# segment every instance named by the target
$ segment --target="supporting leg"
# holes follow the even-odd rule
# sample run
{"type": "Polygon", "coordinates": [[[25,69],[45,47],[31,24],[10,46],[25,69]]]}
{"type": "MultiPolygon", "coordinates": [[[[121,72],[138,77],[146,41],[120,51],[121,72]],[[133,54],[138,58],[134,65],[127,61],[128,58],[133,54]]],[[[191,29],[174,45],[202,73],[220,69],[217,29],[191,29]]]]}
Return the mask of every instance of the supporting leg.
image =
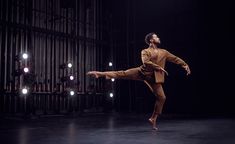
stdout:
{"type": "Polygon", "coordinates": [[[158,130],[156,122],[158,117],[162,112],[162,111],[166,98],[161,84],[151,83],[150,84],[148,83],[150,85],[148,85],[156,97],[156,100],[154,108],[152,115],[149,119],[149,122],[152,124],[153,128],[153,129],[158,130]]]}

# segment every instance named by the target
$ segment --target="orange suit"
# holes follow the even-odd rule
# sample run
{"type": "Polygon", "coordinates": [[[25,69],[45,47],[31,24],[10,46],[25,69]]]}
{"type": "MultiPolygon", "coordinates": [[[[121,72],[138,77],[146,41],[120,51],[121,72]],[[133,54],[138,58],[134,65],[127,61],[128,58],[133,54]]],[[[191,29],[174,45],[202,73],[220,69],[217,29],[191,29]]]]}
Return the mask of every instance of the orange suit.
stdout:
{"type": "Polygon", "coordinates": [[[139,67],[128,69],[124,71],[123,70],[117,71],[109,71],[103,72],[103,73],[107,79],[115,78],[116,79],[128,79],[144,81],[157,98],[156,101],[153,113],[153,115],[161,114],[162,112],[163,106],[165,102],[166,97],[163,90],[162,85],[163,82],[164,84],[164,77],[165,73],[159,68],[165,68],[165,65],[166,61],[172,62],[179,65],[183,66],[187,65],[182,59],[172,54],[166,50],[165,49],[148,47],[148,48],[142,50],[141,53],[141,57],[143,65],[139,67]]]}

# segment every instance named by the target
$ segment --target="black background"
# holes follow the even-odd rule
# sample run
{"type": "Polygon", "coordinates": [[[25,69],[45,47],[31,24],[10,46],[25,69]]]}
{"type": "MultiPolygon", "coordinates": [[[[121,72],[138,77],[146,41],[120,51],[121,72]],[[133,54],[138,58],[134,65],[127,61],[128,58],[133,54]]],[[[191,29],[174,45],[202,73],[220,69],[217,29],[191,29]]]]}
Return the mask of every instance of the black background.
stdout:
{"type": "MultiPolygon", "coordinates": [[[[143,1],[139,0],[133,1],[109,1],[107,5],[108,9],[113,15],[112,19],[117,30],[114,37],[118,43],[116,57],[117,69],[125,69],[141,65],[140,51],[148,46],[144,42],[144,36],[150,32],[156,32],[161,39],[161,43],[160,47],[164,48],[186,61],[190,66],[192,73],[190,76],[186,77],[184,70],[178,66],[170,63],[166,65],[169,75],[166,79],[164,86],[165,93],[167,97],[166,105],[164,109],[165,113],[210,114],[234,114],[233,101],[233,92],[232,54],[230,50],[233,48],[232,23],[231,25],[232,15],[232,11],[230,3],[226,1],[221,2],[197,0],[147,0],[143,1]],[[129,53],[126,55],[127,48],[129,53]]],[[[130,81],[118,81],[118,90],[120,96],[118,100],[117,109],[124,112],[132,108],[138,110],[139,105],[133,104],[135,106],[130,106],[132,100],[145,95],[145,111],[151,112],[154,102],[154,98],[151,94],[148,89],[143,83],[130,81]],[[130,90],[126,87],[132,87],[135,90],[130,90]],[[126,96],[129,94],[134,96],[126,96]]]]}

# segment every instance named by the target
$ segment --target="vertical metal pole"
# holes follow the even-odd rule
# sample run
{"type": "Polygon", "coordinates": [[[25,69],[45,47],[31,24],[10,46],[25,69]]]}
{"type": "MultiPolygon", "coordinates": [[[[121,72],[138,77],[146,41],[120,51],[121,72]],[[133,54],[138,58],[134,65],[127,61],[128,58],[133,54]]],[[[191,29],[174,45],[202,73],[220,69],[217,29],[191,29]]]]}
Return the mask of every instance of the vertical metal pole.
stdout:
{"type": "MultiPolygon", "coordinates": [[[[69,37],[68,39],[69,31],[68,32],[69,28],[69,9],[68,11],[69,7],[66,7],[66,21],[65,25],[66,33],[67,37],[66,35],[65,52],[65,57],[66,63],[68,62],[69,58],[69,52],[68,54],[69,48],[69,43],[68,45],[69,41],[69,37]]],[[[64,102],[65,110],[69,109],[68,108],[68,103],[66,103],[67,100],[67,102],[69,101],[69,97],[67,94],[64,98],[64,102]]],[[[68,71],[70,70],[66,69],[65,74],[66,77],[68,75],[68,71]]],[[[68,86],[66,82],[65,84],[65,88],[67,89],[67,85],[68,86]]]]}
{"type": "MultiPolygon", "coordinates": [[[[13,61],[12,64],[12,72],[16,71],[15,70],[16,65],[14,60],[16,53],[16,39],[17,41],[16,34],[17,30],[16,30],[17,28],[15,27],[13,31],[13,37],[12,52],[12,56],[11,56],[13,61]]],[[[18,1],[14,0],[13,7],[13,24],[16,25],[16,19],[17,17],[16,18],[17,14],[16,16],[17,12],[17,2],[18,1]]],[[[11,90],[12,93],[15,93],[15,76],[13,75],[12,74],[11,90]]],[[[14,95],[14,113],[18,112],[17,111],[17,102],[18,96],[16,95],[14,95]]]]}
{"type": "MultiPolygon", "coordinates": [[[[126,13],[127,13],[126,20],[126,48],[127,52],[126,50],[127,54],[126,52],[127,56],[126,54],[127,61],[127,65],[130,66],[130,61],[129,54],[130,56],[129,52],[130,54],[129,48],[130,44],[129,46],[130,42],[129,35],[130,31],[129,33],[130,28],[129,30],[130,22],[130,10],[129,12],[130,4],[130,0],[127,0],[126,13]]],[[[129,98],[129,112],[131,112],[132,108],[132,101],[131,90],[130,86],[131,88],[130,82],[128,82],[128,86],[129,98]]]]}
{"type": "MultiPolygon", "coordinates": [[[[52,112],[53,108],[53,98],[54,96],[52,94],[53,90],[52,92],[52,83],[53,85],[52,81],[53,83],[52,79],[53,61],[53,38],[55,34],[55,33],[51,34],[50,35],[50,40],[49,55],[48,53],[49,59],[48,63],[49,67],[48,65],[49,73],[48,88],[48,92],[50,92],[49,96],[48,94],[49,100],[49,107],[52,112]]],[[[51,11],[50,11],[51,13],[49,22],[51,23],[50,28],[51,31],[53,31],[53,24],[54,20],[53,16],[54,12],[53,14],[54,9],[53,9],[54,7],[53,0],[50,0],[50,7],[49,7],[51,11]]]]}
{"type": "MultiPolygon", "coordinates": [[[[52,88],[51,92],[53,93],[56,92],[57,94],[57,83],[56,78],[57,80],[57,75],[56,71],[59,70],[56,66],[57,66],[57,52],[56,43],[57,37],[55,34],[53,37],[53,54],[52,69],[53,69],[52,72],[52,88]]],[[[56,111],[57,99],[57,95],[54,95],[54,111],[56,111]]],[[[56,30],[56,21],[54,17],[53,22],[53,30],[57,31],[56,30]]],[[[53,0],[53,4],[57,5],[56,3],[55,1],[55,4],[53,0]]],[[[54,9],[56,12],[56,7],[54,9]]],[[[57,17],[59,17],[58,15],[57,17]]],[[[55,14],[56,16],[56,13],[55,14]]]]}
{"type": "Polygon", "coordinates": [[[0,64],[1,70],[0,85],[0,91],[2,94],[4,90],[5,76],[5,59],[6,43],[6,27],[7,29],[6,22],[6,0],[3,0],[2,5],[3,3],[2,16],[2,35],[1,50],[1,66],[0,64]]]}
{"type": "Polygon", "coordinates": [[[84,30],[83,37],[84,35],[84,39],[83,43],[84,41],[83,46],[84,50],[83,53],[84,51],[83,55],[84,59],[83,58],[84,68],[83,74],[84,78],[84,93],[86,93],[86,53],[87,47],[86,43],[87,43],[86,31],[87,27],[86,28],[87,23],[86,25],[87,18],[86,20],[87,16],[86,3],[88,1],[84,1],[83,5],[84,3],[84,16],[83,20],[84,26],[84,30]]]}

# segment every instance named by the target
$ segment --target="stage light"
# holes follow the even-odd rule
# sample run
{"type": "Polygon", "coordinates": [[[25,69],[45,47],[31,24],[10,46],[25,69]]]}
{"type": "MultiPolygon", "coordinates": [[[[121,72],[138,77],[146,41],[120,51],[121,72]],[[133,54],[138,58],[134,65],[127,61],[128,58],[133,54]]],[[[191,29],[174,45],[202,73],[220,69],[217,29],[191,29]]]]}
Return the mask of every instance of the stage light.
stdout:
{"type": "Polygon", "coordinates": [[[69,63],[67,64],[68,68],[72,68],[72,63],[69,63]]]}
{"type": "Polygon", "coordinates": [[[70,81],[71,80],[74,80],[74,76],[69,76],[70,81]]]}
{"type": "Polygon", "coordinates": [[[114,82],[116,80],[113,78],[111,78],[111,81],[114,82]]]}
{"type": "Polygon", "coordinates": [[[27,67],[22,68],[17,70],[13,70],[15,71],[11,74],[14,76],[19,76],[23,74],[24,75],[29,73],[29,68],[27,67]]]}
{"type": "Polygon", "coordinates": [[[62,69],[68,68],[72,68],[72,66],[73,66],[71,62],[67,63],[65,63],[60,65],[59,68],[62,69]]]}
{"type": "Polygon", "coordinates": [[[61,77],[61,81],[64,82],[69,81],[73,81],[74,80],[74,76],[70,75],[72,76],[67,76],[61,77]]]}
{"type": "Polygon", "coordinates": [[[27,88],[23,88],[21,91],[23,95],[24,93],[24,95],[28,94],[28,89],[27,88]]]}
{"type": "Polygon", "coordinates": [[[109,93],[109,95],[112,99],[113,95],[114,97],[113,93],[109,93]]]}
{"type": "Polygon", "coordinates": [[[113,65],[113,63],[111,62],[109,62],[109,66],[112,67],[113,65]]]}
{"type": "Polygon", "coordinates": [[[28,59],[28,54],[27,53],[23,53],[22,56],[24,60],[28,59]]]}
{"type": "Polygon", "coordinates": [[[71,89],[69,93],[70,95],[71,96],[72,96],[76,93],[72,90],[71,89]]]}
{"type": "Polygon", "coordinates": [[[24,54],[19,54],[15,56],[14,60],[19,62],[19,61],[23,60],[27,60],[29,57],[30,56],[26,53],[22,53],[24,54]]]}
{"type": "Polygon", "coordinates": [[[29,68],[26,67],[22,70],[26,73],[28,73],[29,72],[29,68]]]}

